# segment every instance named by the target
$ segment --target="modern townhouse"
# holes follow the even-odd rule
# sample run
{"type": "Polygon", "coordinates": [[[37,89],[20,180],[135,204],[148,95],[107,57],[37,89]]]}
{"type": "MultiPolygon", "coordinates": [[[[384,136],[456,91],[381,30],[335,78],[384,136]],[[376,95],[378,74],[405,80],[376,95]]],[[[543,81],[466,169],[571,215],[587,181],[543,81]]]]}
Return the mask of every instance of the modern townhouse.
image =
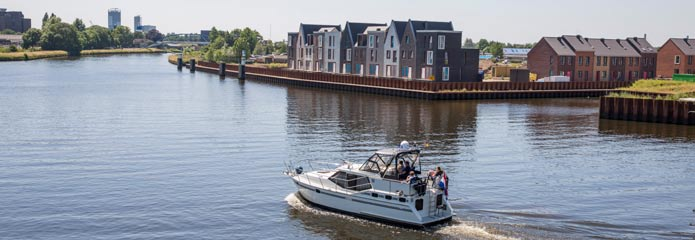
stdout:
{"type": "Polygon", "coordinates": [[[462,32],[454,30],[452,22],[441,22],[417,21],[409,20],[403,35],[400,47],[400,76],[405,78],[414,79],[420,79],[438,81],[475,81],[477,77],[469,76],[463,77],[463,67],[465,56],[471,50],[462,50],[461,45],[462,32]]]}
{"type": "Polygon", "coordinates": [[[381,27],[386,28],[387,24],[369,23],[364,23],[346,22],[345,27],[342,32],[340,44],[340,60],[341,72],[345,74],[351,74],[364,75],[364,67],[366,63],[366,55],[367,39],[364,38],[363,33],[370,27],[381,27]]]}
{"type": "Polygon", "coordinates": [[[478,61],[479,51],[475,49],[461,49],[462,35],[461,31],[455,31],[451,22],[409,21],[405,22],[399,21],[392,21],[390,27],[385,24],[347,22],[341,32],[340,26],[314,25],[301,24],[299,33],[289,33],[288,38],[292,49],[288,55],[290,69],[298,70],[350,74],[365,76],[386,77],[396,77],[435,81],[478,81],[478,61]]]}
{"type": "Polygon", "coordinates": [[[384,62],[384,77],[399,77],[400,65],[399,57],[401,40],[402,39],[406,28],[408,26],[408,22],[402,21],[392,21],[386,32],[385,42],[383,48],[385,52],[381,55],[385,57],[384,62]]]}
{"type": "Polygon", "coordinates": [[[581,36],[574,36],[567,35],[560,37],[544,37],[529,53],[528,69],[540,78],[551,76],[567,76],[572,81],[629,81],[636,80],[644,76],[649,76],[654,66],[649,64],[649,59],[645,60],[641,59],[653,57],[653,50],[649,50],[651,46],[645,39],[634,38],[630,40],[585,38],[581,36]],[[639,45],[643,50],[634,47],[639,45]],[[641,62],[646,61],[646,66],[641,62]]]}
{"type": "Polygon", "coordinates": [[[368,27],[362,35],[367,39],[366,54],[365,63],[366,61],[365,67],[367,67],[367,76],[384,76],[383,71],[385,58],[383,54],[384,50],[384,41],[386,33],[386,26],[372,26],[368,27]]]}
{"type": "Polygon", "coordinates": [[[317,64],[318,58],[318,54],[316,53],[318,46],[318,42],[314,38],[314,33],[318,31],[323,28],[329,28],[333,27],[338,29],[341,27],[337,25],[324,25],[304,24],[300,24],[300,28],[298,34],[296,44],[296,60],[292,60],[296,62],[295,69],[299,70],[312,71],[319,71],[321,64],[317,64]]]}
{"type": "Polygon", "coordinates": [[[656,77],[657,65],[657,59],[658,53],[657,49],[652,46],[647,40],[646,37],[642,38],[635,37],[627,39],[631,46],[636,49],[641,56],[641,65],[640,70],[642,79],[651,79],[656,77]]]}
{"type": "Polygon", "coordinates": [[[288,51],[287,55],[288,59],[288,68],[294,70],[298,69],[297,66],[297,43],[298,33],[296,32],[290,32],[289,34],[288,32],[287,47],[287,51],[288,51]]]}
{"type": "Polygon", "coordinates": [[[324,27],[313,33],[313,38],[317,41],[313,48],[315,53],[314,60],[314,70],[318,72],[338,73],[339,68],[338,64],[340,52],[339,41],[341,32],[339,27],[324,27]]]}
{"type": "Polygon", "coordinates": [[[693,58],[695,57],[695,39],[685,38],[671,38],[658,50],[657,65],[657,76],[665,78],[672,78],[674,74],[695,74],[695,63],[693,58]]]}

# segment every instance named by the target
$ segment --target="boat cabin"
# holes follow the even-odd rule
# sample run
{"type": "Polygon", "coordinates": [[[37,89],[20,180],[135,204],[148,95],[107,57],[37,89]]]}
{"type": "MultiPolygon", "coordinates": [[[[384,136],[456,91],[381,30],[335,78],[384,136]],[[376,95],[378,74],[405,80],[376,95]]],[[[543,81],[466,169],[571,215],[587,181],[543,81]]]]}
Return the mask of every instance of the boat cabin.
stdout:
{"type": "Polygon", "coordinates": [[[377,174],[384,179],[395,180],[404,180],[410,171],[414,171],[418,176],[421,172],[421,165],[419,157],[421,151],[417,149],[409,149],[395,148],[393,149],[386,149],[378,151],[361,166],[359,170],[377,174]],[[402,173],[398,171],[405,166],[409,166],[408,172],[402,173]]]}

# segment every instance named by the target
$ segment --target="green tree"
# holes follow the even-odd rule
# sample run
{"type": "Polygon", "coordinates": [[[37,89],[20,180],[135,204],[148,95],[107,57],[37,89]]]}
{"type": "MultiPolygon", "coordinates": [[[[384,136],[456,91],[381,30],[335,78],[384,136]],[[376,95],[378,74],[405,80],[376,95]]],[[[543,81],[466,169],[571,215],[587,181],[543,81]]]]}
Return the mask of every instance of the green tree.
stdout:
{"type": "Polygon", "coordinates": [[[76,18],[73,23],[73,27],[74,26],[76,27],[78,31],[83,32],[81,31],[85,31],[86,27],[84,23],[81,19],[77,18],[76,18]]]}
{"type": "Polygon", "coordinates": [[[285,41],[281,41],[279,42],[275,42],[274,45],[274,53],[276,54],[280,54],[287,53],[287,44],[285,41]]]}
{"type": "Polygon", "coordinates": [[[465,42],[463,46],[465,48],[476,48],[476,45],[471,38],[467,38],[466,37],[465,42]]]}
{"type": "Polygon", "coordinates": [[[252,52],[256,55],[263,55],[272,54],[274,51],[274,45],[272,41],[268,40],[264,41],[261,41],[257,42],[256,47],[255,45],[254,52],[252,52]]]}
{"type": "Polygon", "coordinates": [[[145,39],[145,34],[141,31],[137,31],[133,33],[134,39],[145,39]]]}
{"type": "Polygon", "coordinates": [[[50,17],[44,22],[42,28],[45,28],[49,26],[50,25],[60,23],[62,22],[62,19],[58,17],[54,14],[52,13],[50,17]]]}
{"type": "Polygon", "coordinates": [[[484,52],[486,48],[490,45],[489,41],[485,39],[480,39],[477,44],[477,48],[481,50],[481,52],[484,52]]]}
{"type": "Polygon", "coordinates": [[[209,42],[213,42],[219,35],[219,31],[215,28],[217,27],[212,27],[212,28],[209,34],[209,42]]]}
{"type": "Polygon", "coordinates": [[[159,30],[153,29],[146,33],[146,39],[150,40],[154,42],[158,42],[163,40],[164,37],[165,36],[158,31],[159,30]]]}
{"type": "Polygon", "coordinates": [[[41,37],[40,44],[43,50],[62,50],[67,51],[69,55],[74,56],[78,56],[82,48],[79,38],[77,29],[73,25],[66,23],[59,22],[47,25],[43,31],[41,37]]]}
{"type": "Polygon", "coordinates": [[[45,25],[49,18],[49,16],[47,12],[45,12],[45,13],[42,20],[42,29],[44,25],[45,25]]]}
{"type": "Polygon", "coordinates": [[[131,46],[134,38],[133,34],[129,28],[125,26],[116,26],[111,33],[113,41],[115,47],[122,48],[126,48],[131,46]]]}
{"type": "Polygon", "coordinates": [[[25,49],[36,46],[38,45],[41,39],[42,34],[40,30],[33,28],[31,28],[24,33],[22,37],[23,42],[22,43],[22,47],[25,49]]]}
{"type": "Polygon", "coordinates": [[[112,38],[109,29],[98,25],[93,25],[85,30],[85,38],[86,40],[83,45],[85,49],[105,49],[111,47],[113,44],[112,38]]]}

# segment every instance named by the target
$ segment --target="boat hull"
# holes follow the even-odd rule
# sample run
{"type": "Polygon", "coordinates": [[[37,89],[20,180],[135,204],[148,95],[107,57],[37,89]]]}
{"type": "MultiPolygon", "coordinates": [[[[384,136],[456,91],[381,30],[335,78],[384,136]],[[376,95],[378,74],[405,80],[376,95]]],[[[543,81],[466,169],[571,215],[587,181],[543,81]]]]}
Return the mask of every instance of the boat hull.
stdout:
{"type": "Polygon", "coordinates": [[[368,198],[372,197],[355,194],[352,195],[324,190],[301,182],[293,181],[298,188],[298,195],[305,201],[314,206],[327,210],[343,214],[397,226],[411,228],[423,228],[448,222],[452,220],[452,214],[447,214],[443,216],[427,217],[418,217],[417,212],[412,205],[405,203],[397,203],[377,202],[368,198]]]}

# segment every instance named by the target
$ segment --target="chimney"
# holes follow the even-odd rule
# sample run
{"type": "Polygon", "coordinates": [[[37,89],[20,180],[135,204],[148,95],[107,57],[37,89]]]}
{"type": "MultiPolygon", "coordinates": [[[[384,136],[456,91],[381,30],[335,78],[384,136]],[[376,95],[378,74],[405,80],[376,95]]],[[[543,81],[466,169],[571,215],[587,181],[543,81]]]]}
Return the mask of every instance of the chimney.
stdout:
{"type": "Polygon", "coordinates": [[[647,34],[645,32],[644,37],[645,40],[647,38],[647,34]]]}

